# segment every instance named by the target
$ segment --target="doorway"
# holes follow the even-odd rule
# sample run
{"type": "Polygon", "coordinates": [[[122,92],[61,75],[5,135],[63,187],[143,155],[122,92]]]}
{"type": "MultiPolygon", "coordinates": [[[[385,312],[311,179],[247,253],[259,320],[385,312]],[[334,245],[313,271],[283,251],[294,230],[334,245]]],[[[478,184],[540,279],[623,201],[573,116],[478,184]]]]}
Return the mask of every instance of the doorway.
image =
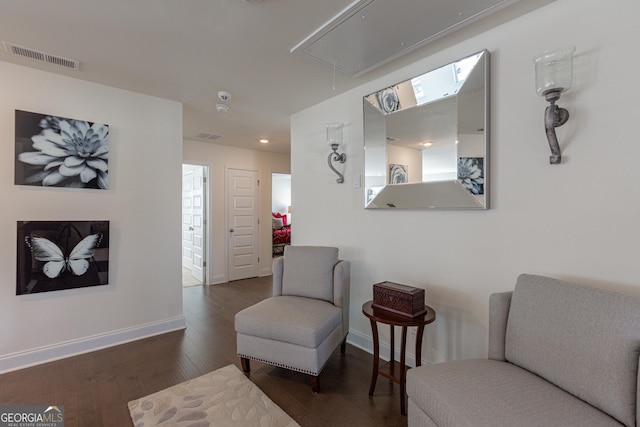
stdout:
{"type": "Polygon", "coordinates": [[[182,171],[182,287],[201,285],[206,282],[206,244],[207,210],[208,178],[209,171],[207,166],[188,164],[183,164],[182,171]]]}
{"type": "Polygon", "coordinates": [[[291,174],[285,173],[272,173],[272,187],[271,191],[272,217],[272,257],[282,256],[284,252],[284,247],[291,244],[292,207],[291,204],[291,174]]]}

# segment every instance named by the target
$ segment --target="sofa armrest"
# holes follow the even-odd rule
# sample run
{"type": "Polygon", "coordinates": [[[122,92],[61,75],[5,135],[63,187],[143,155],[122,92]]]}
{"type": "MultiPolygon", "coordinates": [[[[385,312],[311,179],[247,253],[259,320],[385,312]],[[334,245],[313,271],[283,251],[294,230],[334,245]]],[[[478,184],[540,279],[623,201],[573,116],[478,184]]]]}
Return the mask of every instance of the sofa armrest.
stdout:
{"type": "Polygon", "coordinates": [[[284,264],[284,257],[278,257],[273,260],[272,267],[272,277],[273,281],[272,288],[272,296],[282,296],[282,284],[284,264]]]}
{"type": "Polygon", "coordinates": [[[342,308],[343,317],[342,322],[344,333],[347,334],[349,329],[349,316],[350,294],[350,261],[340,260],[334,267],[333,285],[334,287],[334,305],[342,308]]]}
{"type": "Polygon", "coordinates": [[[489,341],[488,358],[500,361],[505,361],[505,341],[508,317],[512,294],[514,292],[510,291],[509,292],[495,293],[490,296],[489,303],[489,341]]]}

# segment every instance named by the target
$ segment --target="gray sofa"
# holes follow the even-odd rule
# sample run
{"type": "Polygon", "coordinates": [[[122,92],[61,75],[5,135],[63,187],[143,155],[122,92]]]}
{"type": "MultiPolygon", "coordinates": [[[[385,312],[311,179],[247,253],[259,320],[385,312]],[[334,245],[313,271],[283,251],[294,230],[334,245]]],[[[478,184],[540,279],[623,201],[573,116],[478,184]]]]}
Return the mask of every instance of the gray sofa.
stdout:
{"type": "Polygon", "coordinates": [[[434,364],[411,369],[407,372],[407,392],[409,400],[408,427],[427,426],[515,426],[519,427],[536,426],[639,426],[638,364],[640,347],[640,299],[600,289],[534,275],[520,275],[513,292],[493,294],[490,298],[489,359],[473,359],[434,364]]]}

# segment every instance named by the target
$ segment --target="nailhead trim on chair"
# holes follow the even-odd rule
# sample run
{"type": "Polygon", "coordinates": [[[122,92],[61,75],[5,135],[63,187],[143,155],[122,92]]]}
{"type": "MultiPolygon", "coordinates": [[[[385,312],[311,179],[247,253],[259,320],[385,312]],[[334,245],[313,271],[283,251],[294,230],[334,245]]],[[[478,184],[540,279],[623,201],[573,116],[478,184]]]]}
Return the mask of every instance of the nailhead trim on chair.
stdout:
{"type": "Polygon", "coordinates": [[[290,370],[295,371],[314,376],[318,376],[320,372],[314,372],[297,368],[283,364],[262,359],[242,354],[238,354],[238,357],[246,358],[249,359],[268,364],[283,368],[290,370]]]}

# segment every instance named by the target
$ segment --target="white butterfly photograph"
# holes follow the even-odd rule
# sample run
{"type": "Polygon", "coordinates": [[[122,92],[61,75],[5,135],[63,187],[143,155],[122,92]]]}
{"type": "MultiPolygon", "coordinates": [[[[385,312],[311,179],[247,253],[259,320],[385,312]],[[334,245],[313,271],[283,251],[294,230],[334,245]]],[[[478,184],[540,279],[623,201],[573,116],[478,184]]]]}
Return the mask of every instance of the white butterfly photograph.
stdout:
{"type": "Polygon", "coordinates": [[[52,291],[108,284],[109,242],[109,221],[17,221],[17,241],[18,257],[16,294],[18,295],[52,291]]]}

